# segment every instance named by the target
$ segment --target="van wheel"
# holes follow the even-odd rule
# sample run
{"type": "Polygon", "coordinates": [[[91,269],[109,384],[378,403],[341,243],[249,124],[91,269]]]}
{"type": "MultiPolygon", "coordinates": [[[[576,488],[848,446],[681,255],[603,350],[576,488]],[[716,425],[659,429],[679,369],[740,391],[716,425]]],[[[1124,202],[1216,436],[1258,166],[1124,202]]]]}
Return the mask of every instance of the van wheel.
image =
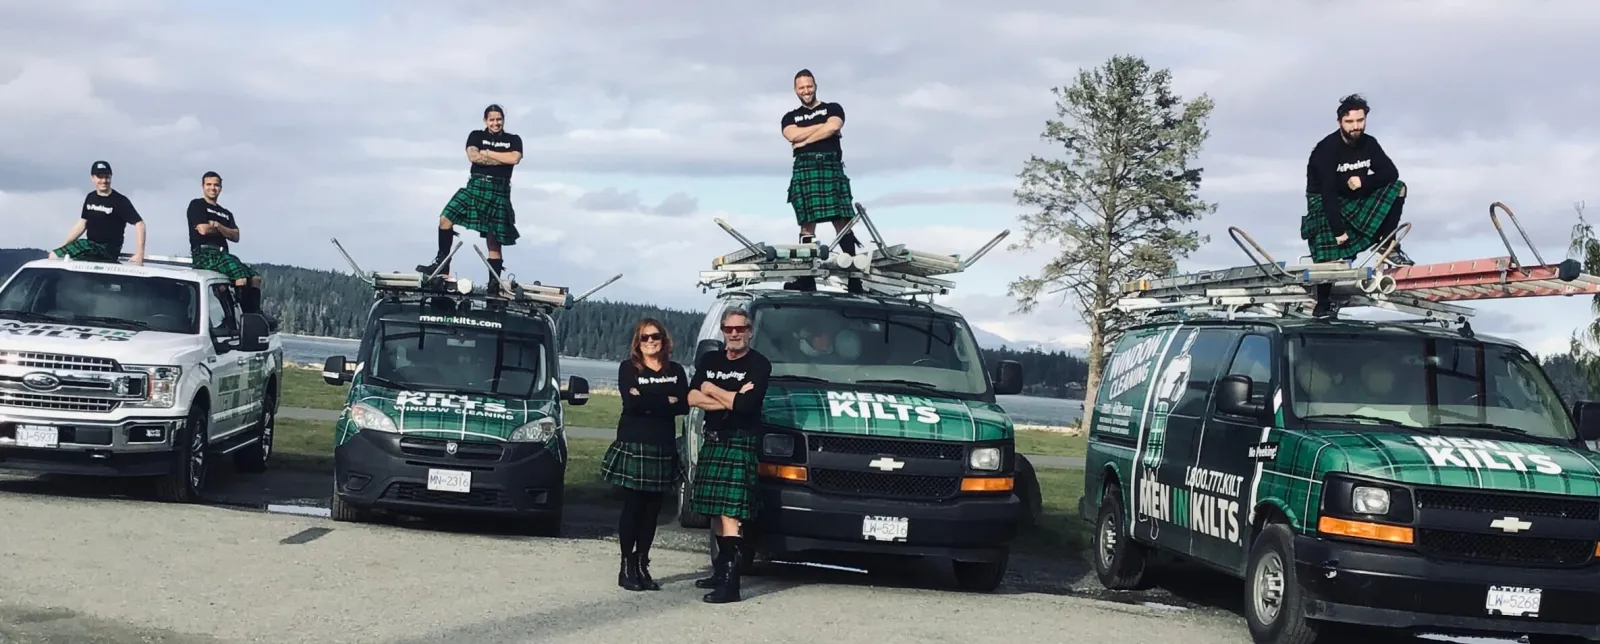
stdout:
{"type": "Polygon", "coordinates": [[[1306,619],[1301,601],[1302,597],[1295,573],[1291,533],[1286,525],[1279,523],[1269,524],[1253,541],[1245,577],[1244,614],[1250,634],[1255,642],[1265,644],[1310,644],[1318,639],[1319,625],[1306,619]]]}
{"type": "Polygon", "coordinates": [[[1132,540],[1126,532],[1127,523],[1119,485],[1112,483],[1105,487],[1100,501],[1096,527],[1092,539],[1095,572],[1102,586],[1109,590],[1138,590],[1149,587],[1149,562],[1151,555],[1149,548],[1132,540]]]}
{"type": "Polygon", "coordinates": [[[677,510],[678,520],[681,527],[692,529],[705,529],[710,527],[710,518],[692,509],[692,489],[690,479],[686,476],[682,476],[679,481],[677,489],[677,510]]]}
{"type": "Polygon", "coordinates": [[[1009,551],[997,562],[953,561],[953,569],[958,585],[965,590],[976,592],[993,592],[1002,584],[1008,568],[1009,558],[1009,551]]]}
{"type": "Polygon", "coordinates": [[[1021,523],[1025,527],[1035,527],[1042,515],[1042,496],[1034,467],[1024,454],[1016,454],[1015,481],[1015,493],[1023,506],[1022,519],[1021,523]]]}
{"type": "Polygon", "coordinates": [[[347,502],[335,490],[330,499],[330,518],[337,522],[365,522],[370,520],[371,516],[370,512],[347,502]]]}

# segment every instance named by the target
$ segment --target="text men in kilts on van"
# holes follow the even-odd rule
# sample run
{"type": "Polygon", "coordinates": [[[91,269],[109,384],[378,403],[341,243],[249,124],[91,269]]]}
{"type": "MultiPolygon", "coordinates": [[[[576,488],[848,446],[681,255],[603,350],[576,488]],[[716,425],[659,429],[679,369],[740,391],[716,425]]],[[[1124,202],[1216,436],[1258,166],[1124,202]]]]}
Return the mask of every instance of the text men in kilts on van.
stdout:
{"type": "MultiPolygon", "coordinates": [[[[1314,263],[1354,259],[1361,252],[1380,244],[1387,246],[1385,238],[1398,228],[1407,190],[1393,161],[1373,136],[1365,132],[1370,106],[1359,94],[1343,97],[1336,111],[1338,128],[1321,139],[1311,151],[1307,165],[1307,211],[1301,221],[1301,237],[1307,241],[1314,263]]],[[[1328,296],[1332,285],[1320,285],[1314,314],[1325,315],[1329,312],[1328,296]]],[[[1414,263],[1397,244],[1387,256],[1387,262],[1397,266],[1408,266],[1414,263]]]]}
{"type": "Polygon", "coordinates": [[[711,577],[697,580],[696,587],[714,589],[702,598],[711,604],[740,601],[739,561],[742,544],[742,524],[755,516],[754,489],[757,482],[757,433],[761,424],[761,411],[772,367],[767,358],[750,347],[752,329],[749,315],[741,308],[730,308],[721,315],[725,351],[705,353],[697,358],[695,378],[690,382],[689,404],[704,410],[704,441],[699,452],[692,479],[692,510],[713,518],[710,526],[718,544],[711,577]]]}
{"type": "Polygon", "coordinates": [[[223,185],[220,175],[212,170],[202,176],[202,197],[192,199],[187,208],[186,217],[189,230],[188,237],[193,268],[218,272],[232,281],[239,296],[239,304],[243,313],[260,313],[261,300],[260,289],[262,280],[258,273],[230,252],[229,242],[239,242],[240,232],[232,212],[217,202],[223,185]]]}
{"type": "MultiPolygon", "coordinates": [[[[783,137],[791,143],[793,158],[792,174],[788,189],[788,198],[800,227],[800,243],[812,243],[815,238],[815,227],[818,222],[831,222],[836,233],[854,216],[854,204],[850,181],[844,170],[840,132],[845,122],[845,111],[837,102],[821,102],[816,97],[816,83],[812,73],[804,68],[794,77],[794,90],[801,103],[799,107],[784,114],[780,126],[783,137]]],[[[858,242],[852,230],[835,241],[836,250],[851,256],[857,252],[858,242]]],[[[801,277],[785,287],[794,290],[815,290],[815,278],[801,277]]],[[[850,292],[861,292],[860,280],[852,278],[848,284],[850,292]]]]}
{"type": "Polygon", "coordinates": [[[500,289],[496,276],[503,271],[502,247],[514,245],[520,236],[516,226],[510,186],[514,168],[522,160],[523,144],[520,136],[504,131],[504,110],[498,105],[490,105],[483,112],[484,129],[473,130],[466,139],[465,150],[469,163],[469,176],[466,185],[458,190],[444,208],[439,221],[437,255],[430,264],[417,266],[417,270],[426,274],[439,270],[441,275],[449,273],[450,262],[445,262],[457,225],[476,231],[487,241],[489,263],[494,270],[486,284],[492,295],[500,289]]]}
{"type": "Polygon", "coordinates": [[[145,251],[146,228],[141,216],[128,198],[121,193],[112,189],[112,169],[107,161],[95,161],[90,168],[95,189],[87,194],[82,205],[80,217],[61,246],[51,252],[54,257],[85,261],[118,262],[125,239],[125,226],[133,226],[136,234],[136,247],[131,259],[131,263],[142,265],[145,251]]]}
{"type": "Polygon", "coordinates": [[[681,478],[681,465],[676,442],[676,417],[688,414],[689,379],[682,365],[671,360],[672,342],[663,324],[653,318],[645,318],[636,323],[628,357],[619,363],[617,380],[622,402],[616,437],[602,458],[602,477],[625,491],[625,502],[619,518],[619,538],[622,558],[617,585],[629,590],[660,590],[660,585],[650,576],[649,553],[655,536],[657,518],[664,502],[664,493],[675,489],[681,478]]]}

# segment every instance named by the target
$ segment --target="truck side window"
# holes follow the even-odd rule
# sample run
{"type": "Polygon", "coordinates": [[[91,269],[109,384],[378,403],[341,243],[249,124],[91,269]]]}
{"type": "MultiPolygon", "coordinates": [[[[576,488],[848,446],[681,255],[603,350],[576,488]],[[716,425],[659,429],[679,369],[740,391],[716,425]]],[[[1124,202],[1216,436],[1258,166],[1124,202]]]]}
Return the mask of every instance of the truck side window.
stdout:
{"type": "Polygon", "coordinates": [[[1243,375],[1249,377],[1252,382],[1250,402],[1265,404],[1270,390],[1272,376],[1271,363],[1271,343],[1268,337],[1256,334],[1250,334],[1243,337],[1232,363],[1226,375],[1243,375]]]}
{"type": "Polygon", "coordinates": [[[233,319],[230,293],[228,287],[222,284],[217,284],[212,286],[210,295],[206,298],[209,311],[210,327],[214,330],[230,324],[237,330],[237,325],[233,319]]]}

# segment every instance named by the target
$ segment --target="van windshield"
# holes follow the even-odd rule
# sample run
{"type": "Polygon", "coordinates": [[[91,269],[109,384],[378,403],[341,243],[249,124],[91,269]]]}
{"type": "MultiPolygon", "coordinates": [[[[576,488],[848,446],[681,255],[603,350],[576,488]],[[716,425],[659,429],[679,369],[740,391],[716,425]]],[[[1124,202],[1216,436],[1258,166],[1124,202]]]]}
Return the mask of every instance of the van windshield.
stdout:
{"type": "Polygon", "coordinates": [[[369,374],[393,387],[416,391],[432,391],[522,399],[532,398],[545,384],[547,355],[543,336],[495,329],[446,324],[425,324],[413,322],[383,321],[367,369],[369,374]]]}
{"type": "Polygon", "coordinates": [[[1481,343],[1470,339],[1313,333],[1289,337],[1288,357],[1293,368],[1289,396],[1293,413],[1304,420],[1362,424],[1385,424],[1409,427],[1472,428],[1572,441],[1577,436],[1560,397],[1531,355],[1513,346],[1481,343]]]}
{"type": "Polygon", "coordinates": [[[818,303],[760,303],[754,306],[752,347],[771,360],[773,376],[799,376],[823,379],[831,384],[903,387],[957,395],[982,395],[989,390],[979,350],[968,326],[960,318],[934,313],[850,302],[818,303]]]}

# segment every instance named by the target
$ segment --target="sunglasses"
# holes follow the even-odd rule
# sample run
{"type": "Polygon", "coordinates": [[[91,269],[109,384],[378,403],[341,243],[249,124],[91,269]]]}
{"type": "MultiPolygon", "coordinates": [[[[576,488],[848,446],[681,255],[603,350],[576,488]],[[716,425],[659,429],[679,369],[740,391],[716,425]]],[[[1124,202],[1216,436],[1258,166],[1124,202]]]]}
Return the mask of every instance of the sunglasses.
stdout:
{"type": "Polygon", "coordinates": [[[640,337],[641,342],[653,342],[663,340],[663,334],[658,332],[654,333],[650,333],[642,334],[640,337]]]}
{"type": "Polygon", "coordinates": [[[723,325],[721,328],[723,333],[728,335],[745,333],[749,331],[750,327],[747,325],[723,325]]]}

